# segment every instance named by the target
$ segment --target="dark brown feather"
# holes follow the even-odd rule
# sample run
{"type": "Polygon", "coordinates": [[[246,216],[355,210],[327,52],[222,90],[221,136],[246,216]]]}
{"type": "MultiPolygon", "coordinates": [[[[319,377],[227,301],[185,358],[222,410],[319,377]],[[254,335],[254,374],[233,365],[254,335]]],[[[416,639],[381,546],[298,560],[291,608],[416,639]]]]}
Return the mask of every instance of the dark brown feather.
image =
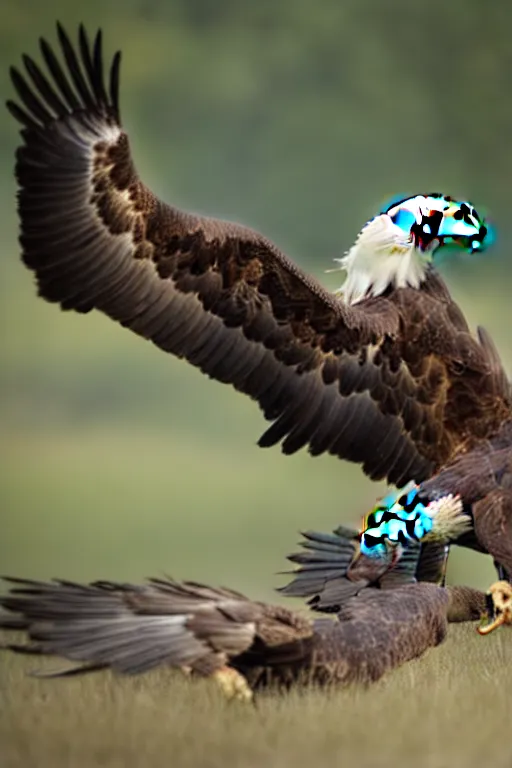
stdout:
{"type": "Polygon", "coordinates": [[[495,562],[505,569],[508,579],[512,581],[512,483],[510,488],[494,490],[473,506],[473,517],[476,537],[483,548],[493,556],[495,562]]]}
{"type": "Polygon", "coordinates": [[[447,494],[459,495],[473,520],[474,530],[460,538],[454,543],[491,554],[497,565],[507,573],[500,572],[500,578],[512,578],[512,419],[503,423],[498,432],[490,439],[480,441],[472,450],[449,463],[437,474],[420,485],[421,492],[431,499],[435,499],[447,494]]]}
{"type": "Polygon", "coordinates": [[[410,479],[421,481],[458,452],[467,449],[476,438],[491,435],[510,408],[509,391],[492,344],[474,339],[439,277],[432,272],[420,290],[401,289],[350,307],[328,292],[258,233],[240,226],[183,212],[158,200],[138,177],[119,117],[119,53],[113,58],[108,85],[103,70],[101,32],[91,46],[82,27],[76,48],[59,25],[58,36],[64,63],[60,63],[47,42],[40,44],[48,75],[25,55],[26,76],[12,69],[12,80],[23,107],[8,101],[12,116],[22,124],[22,145],[17,151],[16,175],[19,185],[20,240],[25,264],[35,272],[40,296],[65,308],[85,313],[96,308],[164,350],[187,360],[210,376],[235,387],[258,402],[266,417],[274,422],[259,443],[267,447],[281,441],[286,454],[307,446],[314,455],[324,452],[361,463],[367,475],[402,485],[410,479]]]}
{"type": "Polygon", "coordinates": [[[357,530],[340,526],[331,534],[308,531],[303,534],[304,538],[300,543],[303,551],[287,556],[289,561],[299,566],[296,570],[287,572],[293,575],[292,581],[277,591],[289,597],[307,597],[309,606],[317,612],[338,613],[346,601],[369,588],[384,589],[393,589],[418,581],[424,581],[439,584],[443,581],[447,554],[445,545],[437,543],[410,545],[395,564],[383,558],[369,558],[359,552],[359,534],[357,530]]]}
{"type": "MultiPolygon", "coordinates": [[[[268,682],[287,683],[295,681],[346,684],[351,682],[370,683],[397,666],[420,655],[444,639],[451,600],[449,591],[431,584],[414,584],[389,591],[363,590],[358,597],[344,603],[336,621],[325,619],[315,621],[282,607],[251,601],[238,593],[190,582],[176,582],[170,579],[156,579],[143,586],[98,582],[86,586],[62,581],[47,583],[12,578],[10,593],[0,598],[0,607],[15,614],[14,621],[8,614],[0,615],[0,628],[25,630],[30,640],[29,644],[6,646],[25,653],[61,655],[79,664],[61,673],[67,674],[107,667],[122,673],[139,673],[161,664],[187,668],[208,676],[229,664],[244,674],[254,686],[268,682]]],[[[458,606],[479,603],[483,595],[471,592],[458,598],[458,606]]]]}

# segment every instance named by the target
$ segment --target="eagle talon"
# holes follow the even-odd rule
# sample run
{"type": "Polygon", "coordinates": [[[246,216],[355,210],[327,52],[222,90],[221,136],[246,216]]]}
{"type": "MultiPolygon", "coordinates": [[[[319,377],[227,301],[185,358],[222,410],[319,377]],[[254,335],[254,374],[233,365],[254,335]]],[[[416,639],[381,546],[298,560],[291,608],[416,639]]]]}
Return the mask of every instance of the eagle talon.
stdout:
{"type": "Polygon", "coordinates": [[[488,600],[489,610],[482,618],[482,620],[477,628],[478,633],[482,635],[489,634],[500,626],[508,624],[512,625],[512,585],[506,581],[498,581],[491,586],[487,595],[488,600]],[[483,622],[491,620],[489,624],[483,622]]]}
{"type": "Polygon", "coordinates": [[[217,682],[226,698],[231,701],[236,700],[246,703],[253,702],[254,694],[245,677],[232,667],[225,666],[214,672],[212,676],[217,682]]]}

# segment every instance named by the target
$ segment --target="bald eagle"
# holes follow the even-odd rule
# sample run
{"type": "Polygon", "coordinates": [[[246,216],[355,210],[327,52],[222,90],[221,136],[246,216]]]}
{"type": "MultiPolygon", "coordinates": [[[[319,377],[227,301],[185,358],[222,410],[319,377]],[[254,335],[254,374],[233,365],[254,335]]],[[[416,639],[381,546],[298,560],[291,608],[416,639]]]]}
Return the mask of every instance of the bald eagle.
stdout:
{"type": "Polygon", "coordinates": [[[106,668],[125,674],[141,673],[163,664],[217,679],[229,696],[250,700],[253,689],[270,683],[285,686],[295,683],[339,684],[370,683],[379,679],[388,671],[420,655],[445,639],[448,620],[476,620],[485,610],[485,594],[466,587],[444,588],[425,583],[409,585],[388,592],[369,588],[345,603],[335,618],[314,619],[282,607],[254,601],[235,591],[168,579],[153,579],[141,586],[100,581],[86,586],[65,581],[42,582],[11,578],[11,591],[0,599],[0,606],[7,610],[0,617],[0,628],[26,631],[30,641],[24,645],[12,644],[5,647],[19,652],[64,656],[74,664],[49,676],[73,674],[106,668]]]}
{"type": "Polygon", "coordinates": [[[11,76],[19,101],[7,101],[8,109],[22,127],[16,165],[23,262],[35,273],[40,296],[66,310],[85,312],[97,309],[174,356],[184,358],[210,377],[233,386],[256,401],[271,424],[258,443],[263,447],[281,443],[286,454],[307,446],[312,455],[327,453],[361,464],[369,477],[402,486],[409,481],[421,482],[460,453],[496,431],[505,414],[510,414],[510,396],[494,346],[481,328],[476,339],[432,264],[433,251],[448,240],[476,251],[483,245],[488,230],[472,205],[439,195],[418,195],[396,204],[367,224],[341,263],[348,273],[342,297],[327,291],[261,234],[238,225],[181,211],[157,199],[137,174],[120,116],[119,99],[120,52],[113,57],[106,83],[100,31],[91,43],[81,26],[76,47],[58,25],[62,62],[44,38],[40,44],[46,72],[29,57],[24,55],[25,75],[12,67],[11,76]]]}

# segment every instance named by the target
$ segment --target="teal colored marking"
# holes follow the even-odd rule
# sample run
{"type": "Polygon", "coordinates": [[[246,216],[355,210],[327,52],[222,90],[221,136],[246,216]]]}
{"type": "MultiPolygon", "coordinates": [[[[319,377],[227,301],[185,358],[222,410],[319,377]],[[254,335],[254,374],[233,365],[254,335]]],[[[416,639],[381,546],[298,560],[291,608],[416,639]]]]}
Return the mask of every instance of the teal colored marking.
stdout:
{"type": "Polygon", "coordinates": [[[459,201],[440,194],[429,194],[427,195],[418,195],[393,201],[383,212],[389,216],[393,222],[421,248],[425,249],[435,241],[439,247],[444,246],[470,252],[481,251],[493,241],[494,237],[490,232],[484,217],[480,215],[469,201],[459,201]]]}
{"type": "Polygon", "coordinates": [[[433,519],[428,513],[428,507],[420,500],[416,486],[405,493],[401,491],[395,494],[388,495],[364,520],[361,533],[360,548],[362,553],[368,557],[377,558],[384,558],[388,551],[386,542],[390,542],[395,545],[401,544],[405,547],[409,544],[420,540],[433,528],[433,519]]]}

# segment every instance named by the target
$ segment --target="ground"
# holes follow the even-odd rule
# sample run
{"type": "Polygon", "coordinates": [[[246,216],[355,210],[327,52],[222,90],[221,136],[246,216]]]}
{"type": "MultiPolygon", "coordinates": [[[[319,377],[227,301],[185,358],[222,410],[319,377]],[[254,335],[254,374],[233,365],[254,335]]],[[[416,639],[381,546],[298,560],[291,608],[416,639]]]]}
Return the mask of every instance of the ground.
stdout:
{"type": "Polygon", "coordinates": [[[266,694],[258,696],[256,706],[225,702],[217,689],[204,680],[191,680],[166,669],[135,678],[119,678],[106,673],[60,680],[33,679],[25,673],[41,665],[40,659],[0,654],[0,736],[2,768],[88,768],[92,766],[166,768],[257,768],[356,766],[360,768],[482,768],[510,768],[512,761],[510,722],[512,711],[512,633],[504,629],[485,639],[478,636],[473,626],[452,626],[447,642],[421,659],[404,666],[367,690],[295,691],[288,695],[266,694]]]}
{"type": "MultiPolygon", "coordinates": [[[[299,530],[310,527],[326,531],[341,521],[355,523],[380,491],[357,468],[333,460],[313,460],[305,453],[285,460],[277,451],[259,451],[243,430],[219,443],[207,436],[200,440],[189,428],[114,425],[106,423],[5,430],[0,442],[2,527],[0,541],[0,573],[37,578],[61,577],[78,580],[109,578],[139,582],[144,576],[166,573],[242,590],[252,598],[283,602],[302,610],[302,602],[286,600],[273,589],[284,580],[275,573],[287,566],[283,555],[295,548],[299,530]]],[[[512,632],[504,629],[487,638],[478,637],[474,626],[453,626],[446,644],[390,675],[368,690],[293,693],[288,696],[260,695],[256,707],[225,703],[216,687],[165,669],[134,679],[116,678],[107,673],[62,680],[37,680],[26,675],[42,661],[0,652],[0,768],[139,768],[291,768],[335,766],[366,768],[468,768],[486,766],[509,768],[512,764],[510,729],[512,678],[512,632]]],[[[450,567],[451,581],[485,588],[495,577],[490,558],[454,550],[450,567]]],[[[260,424],[255,413],[253,433],[257,435],[260,424]]],[[[229,420],[225,430],[235,430],[236,420],[229,420]]]]}

